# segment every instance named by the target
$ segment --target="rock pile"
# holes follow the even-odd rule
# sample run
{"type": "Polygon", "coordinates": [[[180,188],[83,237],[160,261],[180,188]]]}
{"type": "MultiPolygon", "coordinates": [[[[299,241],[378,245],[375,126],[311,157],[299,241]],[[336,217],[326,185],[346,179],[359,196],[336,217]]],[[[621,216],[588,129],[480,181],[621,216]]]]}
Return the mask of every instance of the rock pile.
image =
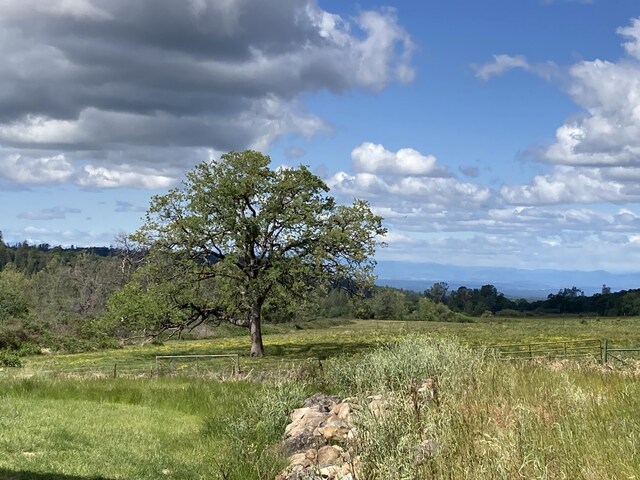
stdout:
{"type": "MultiPolygon", "coordinates": [[[[277,476],[275,480],[354,480],[358,475],[359,459],[354,453],[352,440],[356,437],[357,433],[352,423],[352,414],[354,410],[360,408],[354,399],[343,399],[322,394],[316,394],[306,400],[303,407],[294,410],[291,414],[291,423],[287,425],[282,448],[289,457],[290,465],[277,476]]],[[[417,413],[425,406],[439,407],[438,388],[437,377],[432,377],[414,385],[411,390],[411,398],[406,401],[412,401],[417,413]]],[[[439,452],[442,447],[433,439],[427,439],[407,452],[416,464],[422,464],[439,452]]],[[[383,419],[387,413],[388,404],[382,395],[367,396],[365,410],[376,418],[383,419]]]]}
{"type": "Polygon", "coordinates": [[[320,394],[316,394],[308,399],[302,408],[294,410],[291,415],[291,423],[285,428],[285,439],[282,445],[284,450],[290,457],[290,464],[275,480],[352,480],[357,459],[348,447],[349,440],[353,439],[354,429],[351,423],[351,412],[353,407],[346,398],[343,402],[339,398],[320,394]]]}

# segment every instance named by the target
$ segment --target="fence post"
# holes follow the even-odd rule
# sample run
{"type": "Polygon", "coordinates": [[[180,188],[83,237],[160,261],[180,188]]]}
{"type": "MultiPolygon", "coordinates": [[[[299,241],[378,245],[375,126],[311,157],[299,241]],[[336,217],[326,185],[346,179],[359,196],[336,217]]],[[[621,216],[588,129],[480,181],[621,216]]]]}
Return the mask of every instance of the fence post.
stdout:
{"type": "Polygon", "coordinates": [[[606,339],[604,340],[603,355],[603,365],[608,363],[608,340],[606,339]]]}
{"type": "Polygon", "coordinates": [[[117,378],[117,363],[114,363],[113,372],[113,377],[114,379],[117,378]]]}

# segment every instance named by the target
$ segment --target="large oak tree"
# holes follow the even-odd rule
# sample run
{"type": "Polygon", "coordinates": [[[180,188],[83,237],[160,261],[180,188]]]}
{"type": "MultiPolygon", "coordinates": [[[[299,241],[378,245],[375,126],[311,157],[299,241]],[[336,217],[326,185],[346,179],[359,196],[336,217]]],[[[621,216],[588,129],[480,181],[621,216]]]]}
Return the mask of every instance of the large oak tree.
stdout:
{"type": "Polygon", "coordinates": [[[381,224],[381,218],[373,214],[365,201],[357,200],[351,205],[339,205],[329,194],[327,185],[305,167],[270,169],[270,158],[254,150],[224,154],[219,161],[201,163],[188,173],[182,186],[152,199],[145,223],[133,238],[149,249],[150,268],[155,261],[169,286],[162,291],[174,290],[169,296],[186,315],[180,315],[176,324],[168,316],[165,327],[182,328],[206,321],[227,321],[247,327],[250,331],[252,356],[264,356],[261,328],[263,308],[267,302],[303,302],[320,288],[331,283],[362,285],[372,282],[373,256],[377,241],[386,231],[381,224]]]}

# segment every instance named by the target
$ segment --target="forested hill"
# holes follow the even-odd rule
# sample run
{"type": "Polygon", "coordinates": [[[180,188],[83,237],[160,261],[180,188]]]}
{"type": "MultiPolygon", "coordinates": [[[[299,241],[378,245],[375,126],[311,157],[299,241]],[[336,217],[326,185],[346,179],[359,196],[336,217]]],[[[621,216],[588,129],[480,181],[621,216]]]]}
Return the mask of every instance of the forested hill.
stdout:
{"type": "Polygon", "coordinates": [[[0,357],[3,350],[15,350],[24,354],[37,353],[43,348],[69,352],[114,345],[116,340],[105,333],[99,321],[112,294],[122,288],[128,280],[131,268],[123,259],[121,250],[106,247],[102,248],[52,247],[48,245],[30,245],[26,242],[6,246],[0,237],[0,357]]]}
{"type": "Polygon", "coordinates": [[[26,241],[13,245],[6,245],[2,239],[2,234],[0,231],[0,270],[10,263],[14,265],[18,271],[31,275],[45,268],[50,261],[54,258],[58,258],[67,263],[73,259],[86,254],[99,257],[113,257],[118,255],[118,250],[110,247],[74,247],[76,246],[65,247],[57,246],[53,247],[47,244],[33,245],[29,245],[26,241]]]}

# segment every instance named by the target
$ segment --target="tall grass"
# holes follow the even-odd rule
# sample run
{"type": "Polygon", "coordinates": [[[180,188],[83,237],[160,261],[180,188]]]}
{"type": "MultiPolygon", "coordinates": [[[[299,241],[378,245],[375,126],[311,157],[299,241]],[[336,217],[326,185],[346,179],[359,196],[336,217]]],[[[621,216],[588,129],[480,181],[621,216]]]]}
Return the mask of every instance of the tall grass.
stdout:
{"type": "Polygon", "coordinates": [[[344,394],[356,395],[361,408],[356,411],[355,422],[359,433],[353,446],[361,457],[361,478],[369,480],[396,478],[402,479],[447,478],[513,479],[517,478],[568,479],[638,478],[640,474],[640,384],[637,377],[608,371],[594,364],[588,366],[565,362],[554,364],[512,364],[485,358],[451,340],[435,340],[415,337],[353,359],[332,361],[330,375],[344,394]],[[415,389],[423,379],[437,377],[437,400],[422,397],[415,389]],[[365,407],[373,394],[382,395],[382,410],[365,407]]]}

